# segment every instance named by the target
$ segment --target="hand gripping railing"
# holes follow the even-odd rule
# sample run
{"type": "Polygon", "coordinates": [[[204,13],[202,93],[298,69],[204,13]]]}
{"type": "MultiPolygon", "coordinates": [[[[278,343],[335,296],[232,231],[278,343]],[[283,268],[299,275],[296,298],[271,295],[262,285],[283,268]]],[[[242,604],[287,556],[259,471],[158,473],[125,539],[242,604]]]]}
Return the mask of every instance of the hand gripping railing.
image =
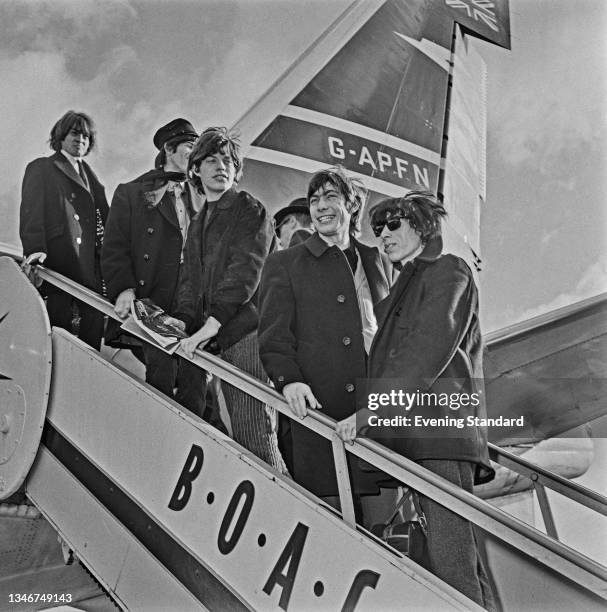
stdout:
{"type": "MultiPolygon", "coordinates": [[[[411,461],[368,439],[360,438],[348,447],[348,451],[477,525],[487,532],[527,554],[541,563],[607,600],[607,568],[584,555],[445,480],[411,461]]],[[[197,350],[193,359],[189,359],[179,348],[176,353],[270,406],[291,419],[295,418],[283,397],[268,385],[213,355],[197,350]]],[[[316,411],[310,411],[305,419],[298,422],[331,442],[338,476],[340,500],[343,520],[351,526],[355,525],[353,501],[349,483],[345,444],[335,434],[335,421],[316,411]]],[[[59,274],[39,266],[38,273],[41,278],[113,318],[118,319],[111,304],[98,294],[59,274]]],[[[571,496],[576,500],[592,498],[601,512],[605,514],[605,500],[601,496],[587,495],[587,490],[579,491],[579,485],[572,487],[565,481],[518,458],[517,465],[541,475],[544,484],[558,482],[558,486],[578,490],[582,495],[571,496]]],[[[21,259],[16,250],[0,243],[0,253],[21,259]]],[[[497,455],[506,458],[507,452],[499,450],[497,455]]]]}

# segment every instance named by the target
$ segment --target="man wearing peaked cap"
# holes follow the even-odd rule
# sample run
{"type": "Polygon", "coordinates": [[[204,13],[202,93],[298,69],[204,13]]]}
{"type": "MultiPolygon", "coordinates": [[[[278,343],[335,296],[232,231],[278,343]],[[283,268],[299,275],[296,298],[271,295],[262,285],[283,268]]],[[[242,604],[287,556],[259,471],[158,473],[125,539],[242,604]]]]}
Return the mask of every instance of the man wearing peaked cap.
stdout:
{"type": "MultiPolygon", "coordinates": [[[[172,310],[190,219],[201,209],[203,201],[199,193],[190,187],[186,179],[188,159],[197,134],[191,123],[184,118],[176,118],[158,129],[154,135],[153,142],[160,152],[156,159],[155,168],[130,182],[118,185],[112,201],[102,256],[102,268],[110,299],[115,302],[114,310],[123,319],[127,317],[134,299],[148,298],[169,314],[172,310]]],[[[177,387],[176,401],[200,416],[204,416],[204,373],[194,365],[169,355],[145,343],[142,347],[147,382],[173,399],[173,388],[177,387]]],[[[120,347],[124,336],[117,342],[119,331],[115,328],[107,334],[106,342],[120,347]]],[[[208,420],[221,429],[226,431],[218,416],[208,420]]]]}
{"type": "Polygon", "coordinates": [[[275,231],[282,249],[288,248],[305,241],[313,234],[311,218],[308,204],[305,196],[294,200],[287,206],[281,209],[274,215],[275,231]]]}
{"type": "Polygon", "coordinates": [[[181,142],[195,141],[198,135],[190,122],[182,118],[178,118],[171,121],[157,130],[153,138],[153,142],[157,149],[162,150],[165,144],[171,143],[177,144],[181,142]]]}

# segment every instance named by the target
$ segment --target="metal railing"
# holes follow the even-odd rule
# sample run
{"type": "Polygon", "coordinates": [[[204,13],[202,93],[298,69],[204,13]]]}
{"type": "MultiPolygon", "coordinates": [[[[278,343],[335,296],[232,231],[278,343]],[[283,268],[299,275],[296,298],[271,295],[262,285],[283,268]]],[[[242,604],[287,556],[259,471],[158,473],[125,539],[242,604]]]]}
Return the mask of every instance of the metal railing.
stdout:
{"type": "MultiPolygon", "coordinates": [[[[348,447],[347,451],[444,506],[496,537],[520,550],[534,559],[603,598],[607,599],[607,568],[577,551],[447,481],[398,454],[371,440],[360,438],[348,447]]],[[[268,385],[214,355],[197,350],[193,359],[189,359],[179,348],[177,354],[270,406],[291,419],[295,419],[283,397],[268,385]]],[[[497,462],[524,475],[528,475],[542,486],[548,486],[603,514],[607,514],[607,500],[602,496],[540,468],[491,444],[491,453],[497,462]]],[[[317,411],[310,411],[306,419],[296,421],[331,442],[339,485],[339,494],[343,521],[355,527],[354,506],[349,483],[346,447],[335,431],[335,421],[317,411]]],[[[112,318],[119,320],[111,303],[98,294],[59,274],[39,266],[38,271],[40,278],[67,292],[112,318]]],[[[18,250],[0,243],[0,253],[21,260],[18,250]]]]}
{"type": "Polygon", "coordinates": [[[558,535],[547,494],[546,488],[553,490],[580,504],[607,517],[607,498],[600,494],[579,484],[570,481],[525,459],[495,445],[489,443],[489,450],[490,458],[496,463],[530,480],[536,493],[540,509],[548,535],[558,540],[558,535]]]}

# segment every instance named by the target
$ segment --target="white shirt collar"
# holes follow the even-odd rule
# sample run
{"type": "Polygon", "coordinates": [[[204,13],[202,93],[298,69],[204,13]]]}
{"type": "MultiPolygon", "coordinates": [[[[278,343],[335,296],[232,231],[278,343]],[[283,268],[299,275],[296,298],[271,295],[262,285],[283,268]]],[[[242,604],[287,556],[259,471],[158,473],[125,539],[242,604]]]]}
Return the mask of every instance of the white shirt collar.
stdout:
{"type": "Polygon", "coordinates": [[[61,152],[68,160],[78,173],[78,162],[82,161],[82,159],[80,158],[76,158],[66,151],[62,149],[61,152]]]}

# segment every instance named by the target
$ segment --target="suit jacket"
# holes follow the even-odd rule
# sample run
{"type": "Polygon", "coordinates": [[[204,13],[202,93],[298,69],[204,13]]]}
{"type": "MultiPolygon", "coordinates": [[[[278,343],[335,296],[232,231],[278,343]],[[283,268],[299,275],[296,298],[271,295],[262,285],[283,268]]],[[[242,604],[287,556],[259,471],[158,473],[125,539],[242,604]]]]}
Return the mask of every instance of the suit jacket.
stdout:
{"type": "Polygon", "coordinates": [[[262,268],[268,254],[274,248],[275,238],[271,220],[262,204],[247,192],[230,189],[218,200],[211,205],[209,214],[206,207],[196,215],[189,228],[182,277],[180,281],[174,315],[186,322],[188,330],[193,332],[201,327],[208,317],[214,316],[222,325],[217,335],[217,343],[223,351],[256,329],[258,321],[257,294],[262,268]]]}
{"type": "Polygon", "coordinates": [[[60,151],[51,156],[34,160],[27,166],[23,181],[20,214],[20,235],[25,256],[37,252],[47,253],[46,266],[94,290],[101,290],[95,274],[96,213],[95,206],[99,208],[104,224],[108,213],[108,206],[103,186],[87,163],[82,162],[90,187],[90,191],[66,157],[60,151]]]}
{"type": "MultiPolygon", "coordinates": [[[[259,337],[260,355],[265,369],[279,391],[291,382],[306,382],[322,405],[322,413],[339,421],[355,412],[357,379],[365,378],[366,361],[360,312],[352,273],[344,253],[336,246],[330,246],[316,233],[305,242],[270,255],[264,268],[260,288],[260,310],[259,337]]],[[[319,495],[333,495],[337,493],[337,485],[333,471],[330,445],[323,439],[299,425],[292,423],[295,480],[319,495]]],[[[354,240],[375,304],[388,295],[393,268],[376,248],[367,246],[354,240]]],[[[362,492],[376,492],[375,486],[362,481],[354,468],[355,488],[362,492]]]]}
{"type": "MultiPolygon", "coordinates": [[[[175,296],[178,279],[183,240],[172,196],[167,190],[168,181],[158,178],[158,171],[151,171],[130,182],[119,185],[115,191],[106,228],[101,263],[109,299],[114,301],[124,289],[133,288],[138,298],[149,298],[166,311],[170,311],[175,296]]],[[[182,196],[192,215],[191,201],[197,195],[190,190],[185,190],[182,196]]]]}
{"type": "MultiPolygon", "coordinates": [[[[432,397],[419,401],[407,412],[401,407],[380,407],[377,412],[379,417],[416,416],[467,420],[468,416],[486,418],[482,363],[482,345],[478,311],[478,292],[471,272],[464,260],[451,254],[441,255],[442,239],[436,238],[429,242],[421,255],[404,267],[388,298],[378,305],[378,329],[370,351],[368,373],[371,386],[374,379],[391,378],[389,386],[413,393],[417,391],[458,398],[475,393],[479,398],[478,406],[470,402],[455,399],[448,405],[432,397]]],[[[494,474],[488,459],[486,427],[466,424],[463,428],[414,426],[394,428],[386,439],[386,428],[369,428],[368,434],[410,459],[440,459],[470,461],[477,464],[476,482],[490,481],[494,474]]]]}

